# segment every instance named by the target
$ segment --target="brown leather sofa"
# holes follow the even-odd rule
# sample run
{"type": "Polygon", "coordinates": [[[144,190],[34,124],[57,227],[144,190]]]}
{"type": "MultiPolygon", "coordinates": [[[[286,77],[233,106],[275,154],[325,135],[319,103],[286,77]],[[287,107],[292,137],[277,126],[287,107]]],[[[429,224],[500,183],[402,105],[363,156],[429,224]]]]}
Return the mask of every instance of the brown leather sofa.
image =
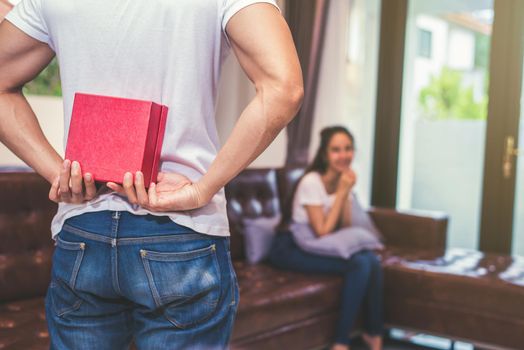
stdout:
{"type": "MultiPolygon", "coordinates": [[[[397,327],[502,347],[517,349],[524,349],[524,259],[488,254],[462,249],[446,249],[446,235],[447,219],[445,215],[426,213],[402,213],[388,209],[373,209],[369,212],[387,240],[387,248],[381,256],[385,274],[385,319],[388,327],[397,327]]],[[[226,187],[231,233],[231,249],[240,287],[240,303],[232,338],[232,349],[315,349],[328,345],[333,336],[334,325],[337,317],[341,279],[335,276],[309,275],[276,269],[265,263],[250,265],[245,262],[243,246],[243,219],[274,215],[281,210],[288,210],[291,189],[303,170],[298,169],[275,169],[245,170],[226,187]]],[[[48,184],[35,173],[0,173],[0,349],[46,349],[49,343],[43,307],[43,298],[48,282],[53,247],[48,227],[57,206],[47,200],[48,184]]]]}

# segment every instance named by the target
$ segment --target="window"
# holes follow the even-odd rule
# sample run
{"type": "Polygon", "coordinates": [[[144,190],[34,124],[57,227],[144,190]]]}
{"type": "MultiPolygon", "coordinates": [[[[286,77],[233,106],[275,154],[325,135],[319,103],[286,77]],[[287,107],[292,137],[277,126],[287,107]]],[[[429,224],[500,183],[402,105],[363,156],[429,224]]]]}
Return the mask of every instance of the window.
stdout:
{"type": "Polygon", "coordinates": [[[419,56],[427,58],[431,58],[431,57],[432,49],[431,51],[432,43],[432,32],[424,29],[419,29],[418,34],[418,54],[419,56]]]}

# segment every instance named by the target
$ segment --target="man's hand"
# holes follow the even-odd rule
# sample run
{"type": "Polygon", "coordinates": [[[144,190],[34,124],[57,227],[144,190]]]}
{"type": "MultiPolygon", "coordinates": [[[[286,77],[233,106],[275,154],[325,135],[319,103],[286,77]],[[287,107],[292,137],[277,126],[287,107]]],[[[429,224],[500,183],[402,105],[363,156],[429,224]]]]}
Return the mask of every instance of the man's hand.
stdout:
{"type": "Polygon", "coordinates": [[[49,199],[57,203],[61,202],[79,204],[91,200],[96,197],[97,191],[94,180],[91,174],[87,173],[82,177],[80,165],[77,161],[70,162],[67,158],[63,163],[60,173],[53,181],[49,194],[49,199]]]}
{"type": "Polygon", "coordinates": [[[137,171],[133,180],[133,174],[128,172],[124,175],[123,186],[117,184],[112,182],[108,182],[107,186],[121,195],[127,197],[129,202],[133,204],[137,204],[148,210],[157,212],[183,211],[201,207],[208,203],[212,196],[207,196],[203,194],[204,191],[199,187],[197,183],[192,183],[186,176],[175,173],[166,173],[160,172],[157,177],[158,183],[152,183],[147,191],[146,189],[142,172],[137,171]]]}

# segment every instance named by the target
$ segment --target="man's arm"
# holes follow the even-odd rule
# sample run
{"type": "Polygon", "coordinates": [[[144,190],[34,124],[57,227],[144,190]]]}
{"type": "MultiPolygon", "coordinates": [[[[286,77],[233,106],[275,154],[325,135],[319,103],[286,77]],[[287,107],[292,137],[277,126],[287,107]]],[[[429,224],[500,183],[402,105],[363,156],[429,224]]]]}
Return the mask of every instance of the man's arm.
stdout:
{"type": "Polygon", "coordinates": [[[5,19],[0,25],[0,142],[4,143],[9,149],[50,183],[59,175],[62,161],[60,156],[49,143],[44,134],[33,111],[22,93],[22,86],[36,77],[50,62],[54,58],[54,53],[48,45],[30,37],[17,28],[5,19]]]}
{"type": "Polygon", "coordinates": [[[241,66],[255,86],[257,94],[241,114],[232,132],[205,175],[196,184],[200,194],[211,195],[215,193],[261,154],[285,126],[290,122],[297,112],[301,104],[303,96],[303,83],[300,65],[290,31],[284,19],[272,4],[256,3],[241,10],[230,19],[226,28],[233,50],[241,66]]]}

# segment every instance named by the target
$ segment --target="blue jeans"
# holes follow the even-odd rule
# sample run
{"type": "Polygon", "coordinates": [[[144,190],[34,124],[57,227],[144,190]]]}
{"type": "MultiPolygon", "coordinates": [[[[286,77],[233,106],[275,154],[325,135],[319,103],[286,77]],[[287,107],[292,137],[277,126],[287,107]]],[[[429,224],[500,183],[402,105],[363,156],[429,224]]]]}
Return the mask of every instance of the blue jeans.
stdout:
{"type": "Polygon", "coordinates": [[[231,261],[229,247],[229,238],[202,234],[172,222],[167,216],[135,215],[128,212],[99,211],[76,216],[67,220],[58,236],[52,264],[52,278],[46,297],[46,315],[51,341],[51,349],[79,350],[83,349],[112,350],[127,349],[133,339],[138,349],[227,349],[239,300],[239,290],[236,276],[231,261]]]}
{"type": "Polygon", "coordinates": [[[356,253],[348,259],[316,255],[305,252],[297,246],[289,232],[280,232],[276,236],[272,246],[269,258],[271,263],[277,267],[307,273],[318,273],[337,274],[343,276],[343,283],[340,314],[337,324],[335,342],[350,345],[349,333],[354,325],[359,310],[362,304],[364,313],[364,329],[367,334],[374,335],[383,335],[383,283],[382,268],[380,262],[374,253],[366,250],[356,253]]]}

